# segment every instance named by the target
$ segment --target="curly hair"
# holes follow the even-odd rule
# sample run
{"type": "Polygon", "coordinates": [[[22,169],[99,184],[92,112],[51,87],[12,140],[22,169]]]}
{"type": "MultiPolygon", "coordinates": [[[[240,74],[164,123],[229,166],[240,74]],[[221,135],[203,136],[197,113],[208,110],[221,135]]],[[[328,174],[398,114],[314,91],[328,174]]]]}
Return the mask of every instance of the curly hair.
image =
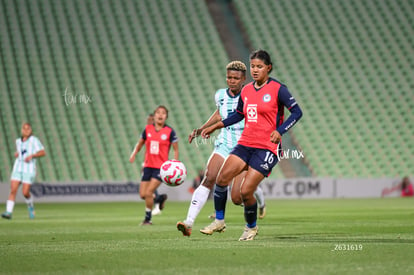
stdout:
{"type": "Polygon", "coordinates": [[[239,61],[232,61],[226,66],[226,70],[229,70],[240,71],[244,74],[246,73],[247,69],[246,65],[243,62],[239,61]]]}

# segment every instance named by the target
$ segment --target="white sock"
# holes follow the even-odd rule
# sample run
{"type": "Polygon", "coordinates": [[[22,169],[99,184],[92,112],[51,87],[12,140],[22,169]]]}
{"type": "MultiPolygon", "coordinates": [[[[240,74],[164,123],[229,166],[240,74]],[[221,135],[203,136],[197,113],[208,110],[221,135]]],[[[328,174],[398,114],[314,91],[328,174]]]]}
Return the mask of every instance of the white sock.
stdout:
{"type": "Polygon", "coordinates": [[[12,213],[14,208],[15,202],[10,200],[7,200],[6,207],[6,211],[10,213],[12,213]]]}
{"type": "Polygon", "coordinates": [[[256,196],[257,203],[259,208],[263,208],[265,206],[265,202],[264,195],[262,188],[259,186],[257,186],[257,188],[255,192],[254,193],[255,198],[256,196]]]}
{"type": "Polygon", "coordinates": [[[28,207],[34,207],[33,201],[33,197],[31,195],[29,198],[25,198],[25,201],[28,207]]]}
{"type": "Polygon", "coordinates": [[[185,224],[189,226],[192,226],[196,218],[205,204],[207,200],[211,190],[201,184],[194,192],[192,198],[188,212],[187,217],[186,221],[185,219],[185,224]]]}
{"type": "Polygon", "coordinates": [[[159,206],[161,205],[159,203],[155,203],[154,208],[154,210],[160,210],[159,206]]]}

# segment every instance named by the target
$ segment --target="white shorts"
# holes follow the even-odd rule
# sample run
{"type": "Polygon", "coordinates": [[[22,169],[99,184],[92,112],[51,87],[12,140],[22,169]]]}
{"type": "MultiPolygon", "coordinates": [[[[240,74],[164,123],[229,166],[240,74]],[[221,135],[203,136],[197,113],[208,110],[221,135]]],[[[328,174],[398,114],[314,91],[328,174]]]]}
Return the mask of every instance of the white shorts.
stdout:
{"type": "Polygon", "coordinates": [[[13,172],[11,176],[11,180],[19,181],[20,182],[27,184],[31,184],[34,182],[36,174],[34,173],[17,172],[13,172]]]}
{"type": "Polygon", "coordinates": [[[214,149],[213,153],[219,154],[221,156],[225,159],[228,157],[233,148],[234,147],[230,147],[222,143],[215,145],[215,149],[214,149]]]}

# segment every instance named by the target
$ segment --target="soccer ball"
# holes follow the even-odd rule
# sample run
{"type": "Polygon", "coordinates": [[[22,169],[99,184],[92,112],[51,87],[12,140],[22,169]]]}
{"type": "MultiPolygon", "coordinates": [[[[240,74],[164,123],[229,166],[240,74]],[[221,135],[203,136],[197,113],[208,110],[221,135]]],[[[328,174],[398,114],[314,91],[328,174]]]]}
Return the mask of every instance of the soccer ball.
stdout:
{"type": "Polygon", "coordinates": [[[181,161],[175,160],[168,160],[162,164],[160,169],[160,173],[162,181],[169,186],[178,186],[182,184],[185,180],[187,175],[187,171],[185,166],[181,161]]]}

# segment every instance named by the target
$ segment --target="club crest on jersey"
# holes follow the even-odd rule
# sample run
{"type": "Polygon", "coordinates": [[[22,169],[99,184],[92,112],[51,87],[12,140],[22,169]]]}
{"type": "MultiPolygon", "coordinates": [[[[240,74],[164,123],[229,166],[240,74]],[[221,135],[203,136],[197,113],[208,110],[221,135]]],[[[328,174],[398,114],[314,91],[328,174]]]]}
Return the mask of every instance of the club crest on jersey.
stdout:
{"type": "Polygon", "coordinates": [[[272,99],[271,98],[270,94],[265,94],[263,97],[263,102],[268,102],[272,99]]]}
{"type": "Polygon", "coordinates": [[[246,109],[247,115],[247,121],[250,122],[257,122],[257,104],[248,104],[246,109]]]}
{"type": "Polygon", "coordinates": [[[161,135],[161,139],[164,140],[168,139],[167,138],[167,136],[168,135],[165,134],[161,135]]]}

